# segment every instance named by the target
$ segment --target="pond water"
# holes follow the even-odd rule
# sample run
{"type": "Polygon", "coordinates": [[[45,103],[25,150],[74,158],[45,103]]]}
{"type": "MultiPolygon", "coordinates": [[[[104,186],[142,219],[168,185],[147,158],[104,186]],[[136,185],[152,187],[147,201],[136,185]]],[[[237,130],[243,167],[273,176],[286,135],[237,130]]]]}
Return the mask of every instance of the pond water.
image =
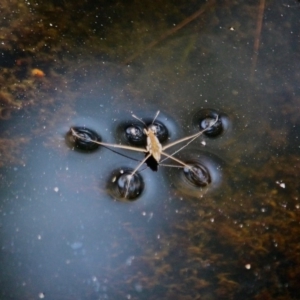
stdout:
{"type": "Polygon", "coordinates": [[[299,118],[300,8],[297,1],[280,1],[267,2],[221,3],[213,1],[171,3],[131,2],[104,4],[48,1],[50,3],[5,1],[0,6],[3,12],[1,43],[0,96],[1,133],[0,162],[1,189],[0,210],[0,294],[2,299],[298,299],[300,274],[299,231],[300,213],[299,190],[299,118]],[[158,110],[157,120],[166,126],[169,136],[162,146],[198,132],[201,119],[207,112],[220,117],[224,129],[216,137],[203,134],[181,149],[188,141],[164,151],[169,154],[182,161],[200,163],[210,175],[206,185],[201,187],[193,185],[184,174],[184,168],[173,168],[174,160],[163,161],[156,172],[144,164],[138,171],[145,186],[138,197],[131,201],[122,198],[114,188],[115,175],[126,169],[133,170],[145,156],[143,152],[101,146],[93,151],[80,150],[67,140],[70,128],[81,127],[95,131],[104,143],[129,145],[124,133],[127,125],[140,124],[131,114],[151,123],[158,110]]]}

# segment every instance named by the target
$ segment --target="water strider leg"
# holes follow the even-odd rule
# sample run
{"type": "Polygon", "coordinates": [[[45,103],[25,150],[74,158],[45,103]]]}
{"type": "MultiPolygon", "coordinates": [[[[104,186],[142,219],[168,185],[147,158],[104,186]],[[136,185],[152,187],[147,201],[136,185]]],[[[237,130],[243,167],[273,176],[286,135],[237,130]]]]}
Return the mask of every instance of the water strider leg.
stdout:
{"type": "MultiPolygon", "coordinates": [[[[167,149],[180,143],[190,139],[185,145],[181,147],[170,155],[168,155],[172,157],[176,154],[182,150],[186,147],[201,135],[206,131],[213,127],[217,122],[219,118],[217,117],[215,121],[210,126],[199,132],[190,136],[183,138],[165,146],[161,149],[163,150],[167,149]]],[[[161,162],[165,161],[167,159],[163,159],[161,162]]]]}
{"type": "Polygon", "coordinates": [[[130,185],[131,180],[134,175],[138,170],[146,161],[151,155],[151,153],[149,153],[137,166],[132,172],[132,173],[127,176],[128,178],[126,190],[125,197],[126,198],[128,194],[128,192],[130,185]]]}
{"type": "Polygon", "coordinates": [[[195,134],[185,137],[167,145],[162,148],[162,150],[165,150],[176,145],[180,143],[188,140],[191,139],[190,141],[181,148],[174,153],[174,154],[178,152],[183,149],[183,148],[187,146],[193,141],[201,135],[206,131],[212,128],[217,122],[219,118],[217,117],[215,121],[210,126],[199,132],[195,134]]]}
{"type": "Polygon", "coordinates": [[[89,139],[86,139],[76,133],[76,131],[72,128],[70,128],[71,131],[73,136],[75,136],[77,138],[87,140],[92,142],[103,146],[108,147],[116,148],[129,150],[146,153],[149,152],[146,149],[135,147],[124,145],[113,144],[101,142],[89,139]]]}

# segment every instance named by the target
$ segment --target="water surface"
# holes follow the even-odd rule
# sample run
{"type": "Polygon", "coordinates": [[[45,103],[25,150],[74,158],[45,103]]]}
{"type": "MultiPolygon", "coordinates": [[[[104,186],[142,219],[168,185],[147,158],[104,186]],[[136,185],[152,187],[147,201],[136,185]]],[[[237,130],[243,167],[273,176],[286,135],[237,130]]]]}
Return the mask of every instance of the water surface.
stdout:
{"type": "Polygon", "coordinates": [[[1,4],[7,21],[3,21],[1,88],[1,126],[0,277],[1,299],[241,299],[297,299],[299,272],[299,128],[299,44],[299,10],[281,1],[266,3],[263,12],[262,29],[257,31],[260,3],[195,4],[159,4],[114,4],[102,6],[80,3],[19,4],[13,1],[1,4]],[[151,120],[156,112],[160,111],[158,119],[167,126],[170,136],[166,144],[197,132],[197,117],[203,109],[213,109],[228,117],[228,127],[216,139],[202,135],[176,156],[181,159],[192,156],[202,160],[211,171],[213,179],[208,188],[195,188],[185,183],[181,170],[160,166],[157,172],[145,167],[140,170],[146,188],[136,201],[119,201],[112,197],[107,185],[113,171],[122,168],[135,168],[144,153],[120,150],[121,155],[102,147],[93,152],[76,151],[66,143],[65,136],[71,126],[83,126],[94,129],[106,143],[126,143],[119,131],[121,125],[132,120],[133,113],[143,119],[151,120]],[[202,4],[205,9],[202,15],[151,47],[146,47],[198,10],[202,4]],[[30,72],[35,68],[42,70],[45,76],[37,77],[30,72]],[[254,49],[254,40],[259,37],[259,48],[254,49]],[[41,32],[38,38],[30,32],[41,32]]]}

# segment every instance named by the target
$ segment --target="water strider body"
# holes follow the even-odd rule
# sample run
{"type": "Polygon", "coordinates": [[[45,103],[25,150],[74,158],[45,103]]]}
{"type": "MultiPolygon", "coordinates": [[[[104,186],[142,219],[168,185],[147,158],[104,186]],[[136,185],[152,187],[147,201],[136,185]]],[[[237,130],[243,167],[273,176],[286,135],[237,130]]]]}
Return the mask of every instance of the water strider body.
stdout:
{"type": "Polygon", "coordinates": [[[145,129],[144,128],[144,132],[147,136],[147,144],[146,148],[150,155],[151,154],[155,160],[159,163],[161,158],[162,146],[159,141],[154,132],[150,129],[149,130],[145,129]]]}

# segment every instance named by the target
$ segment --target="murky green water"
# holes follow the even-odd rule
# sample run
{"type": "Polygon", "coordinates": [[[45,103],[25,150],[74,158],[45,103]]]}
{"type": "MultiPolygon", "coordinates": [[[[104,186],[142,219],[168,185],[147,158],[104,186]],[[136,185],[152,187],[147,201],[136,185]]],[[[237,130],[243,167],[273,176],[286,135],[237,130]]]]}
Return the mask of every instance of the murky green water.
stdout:
{"type": "Polygon", "coordinates": [[[0,264],[0,283],[1,299],[258,299],[297,299],[300,272],[299,249],[299,120],[299,9],[296,2],[273,1],[266,3],[205,3],[114,3],[108,4],[84,3],[22,3],[5,1],[0,6],[5,17],[1,22],[1,67],[0,72],[1,136],[0,264]],[[204,109],[213,109],[226,116],[226,129],[216,138],[201,136],[175,156],[184,161],[195,157],[206,165],[212,178],[207,188],[197,188],[188,183],[181,169],[160,166],[157,172],[145,167],[140,170],[146,188],[136,201],[118,201],[111,196],[109,186],[114,170],[133,168],[145,157],[142,153],[119,149],[119,154],[102,147],[92,152],[76,151],[66,143],[65,137],[71,126],[83,126],[95,130],[105,143],[126,143],[120,129],[134,114],[150,121],[159,109],[158,120],[167,126],[170,138],[162,146],[199,131],[197,117],[204,109]],[[191,22],[180,25],[202,7],[204,11],[191,22]],[[264,13],[262,27],[258,29],[260,11],[264,13]],[[33,69],[40,69],[44,74],[37,76],[33,69]],[[254,51],[255,38],[260,40],[254,51]]]}

